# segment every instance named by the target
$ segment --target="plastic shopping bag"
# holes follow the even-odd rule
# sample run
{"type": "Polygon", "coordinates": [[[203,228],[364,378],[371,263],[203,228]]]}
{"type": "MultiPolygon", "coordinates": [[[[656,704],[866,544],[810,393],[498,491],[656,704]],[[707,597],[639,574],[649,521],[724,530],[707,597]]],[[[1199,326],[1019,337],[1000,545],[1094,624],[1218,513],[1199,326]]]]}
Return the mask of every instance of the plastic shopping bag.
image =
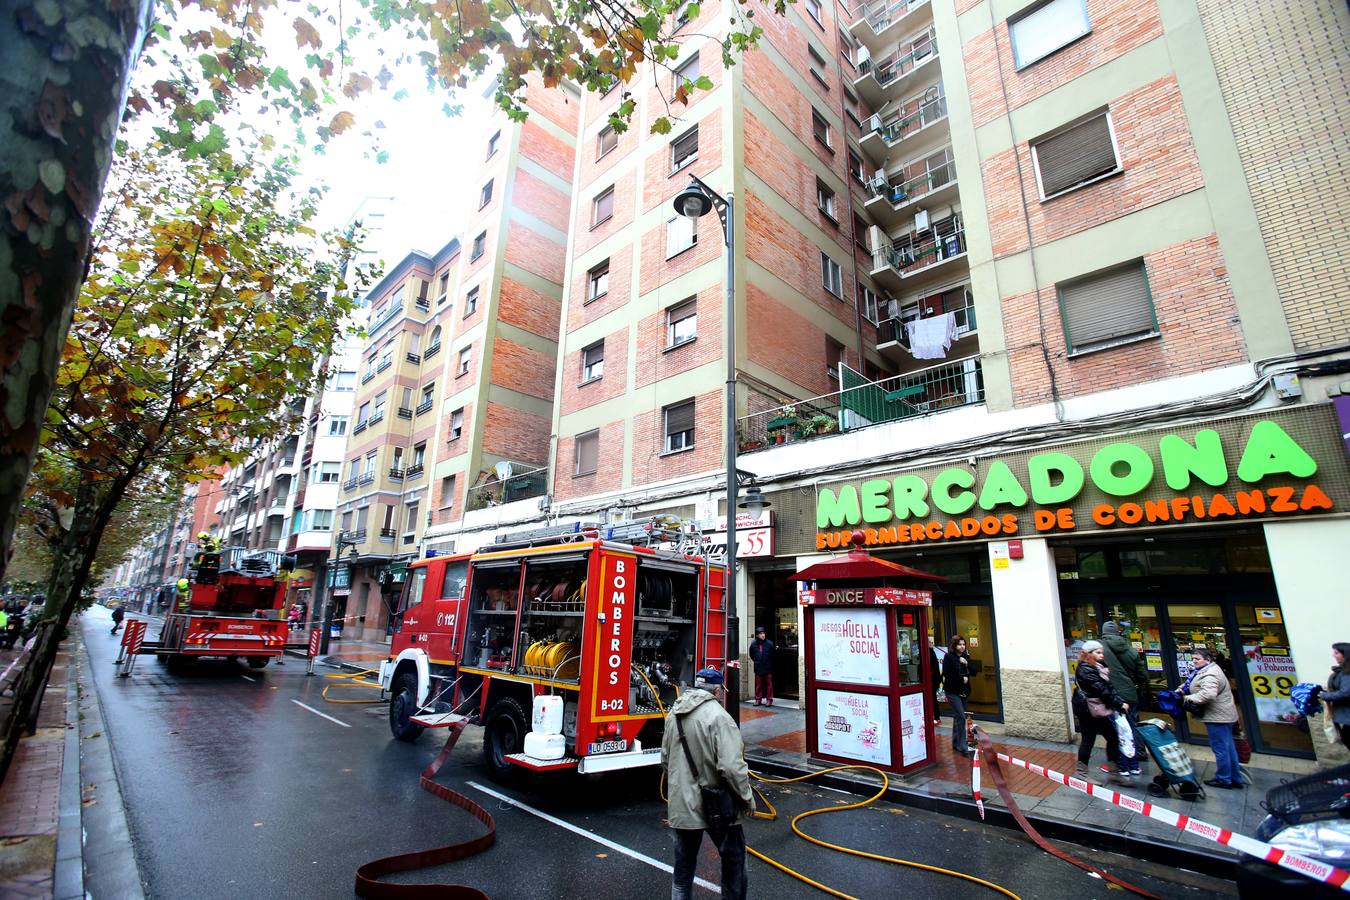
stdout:
{"type": "Polygon", "coordinates": [[[1117,712],[1112,718],[1118,737],[1119,752],[1122,759],[1135,757],[1135,746],[1132,728],[1125,714],[1117,712]]]}

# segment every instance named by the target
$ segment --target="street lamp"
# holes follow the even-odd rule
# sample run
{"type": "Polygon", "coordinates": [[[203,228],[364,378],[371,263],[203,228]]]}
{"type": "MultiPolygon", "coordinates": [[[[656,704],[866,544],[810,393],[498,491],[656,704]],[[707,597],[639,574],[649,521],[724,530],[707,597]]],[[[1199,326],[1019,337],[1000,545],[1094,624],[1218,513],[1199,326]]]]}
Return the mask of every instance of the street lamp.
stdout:
{"type": "MultiPolygon", "coordinates": [[[[725,597],[727,621],[727,661],[739,660],[739,641],[736,599],[736,523],[738,487],[736,465],[736,416],[735,309],[734,194],[730,193],[724,198],[696,176],[691,175],[691,182],[672,200],[676,214],[696,220],[715,210],[722,226],[726,251],[725,314],[726,374],[725,397],[725,430],[724,437],[726,466],[727,566],[725,597]]],[[[728,690],[730,711],[734,719],[739,723],[739,677],[733,679],[728,671],[725,681],[728,690]]]]}
{"type": "Polygon", "coordinates": [[[315,606],[319,604],[320,588],[325,587],[329,589],[329,595],[323,598],[323,606],[321,622],[321,641],[320,654],[327,654],[331,635],[332,615],[332,587],[331,582],[336,576],[344,548],[350,548],[350,558],[349,567],[354,565],[359,556],[358,548],[361,543],[347,537],[345,532],[339,531],[336,544],[336,550],[331,561],[324,566],[324,577],[316,581],[315,606]]]}

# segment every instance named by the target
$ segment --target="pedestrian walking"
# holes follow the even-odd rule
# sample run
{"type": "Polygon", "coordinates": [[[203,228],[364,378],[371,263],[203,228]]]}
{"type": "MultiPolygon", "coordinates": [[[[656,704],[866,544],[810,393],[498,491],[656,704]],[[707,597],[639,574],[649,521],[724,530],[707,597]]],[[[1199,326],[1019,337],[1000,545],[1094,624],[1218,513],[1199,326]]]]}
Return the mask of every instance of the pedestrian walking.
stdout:
{"type": "Polygon", "coordinates": [[[761,626],[756,629],[755,637],[750,646],[749,653],[753,666],[755,684],[754,688],[755,696],[754,705],[758,706],[762,702],[767,706],[773,706],[773,682],[772,669],[775,644],[766,638],[766,629],[761,626]]]}
{"type": "Polygon", "coordinates": [[[1244,788],[1234,741],[1234,731],[1238,721],[1237,707],[1226,675],[1217,663],[1213,652],[1204,646],[1192,651],[1193,671],[1180,688],[1186,706],[1204,722],[1216,762],[1216,777],[1204,781],[1206,785],[1219,788],[1239,789],[1244,788]]]}
{"type": "Polygon", "coordinates": [[[1110,673],[1111,686],[1126,704],[1126,715],[1134,736],[1135,753],[1130,757],[1120,757],[1117,764],[1122,775],[1137,776],[1141,774],[1142,745],[1138,737],[1138,709],[1141,698],[1147,693],[1147,673],[1145,665],[1138,652],[1119,632],[1119,625],[1114,621],[1108,621],[1102,626],[1100,641],[1103,649],[1104,661],[1110,673]]]}
{"type": "Polygon", "coordinates": [[[930,684],[930,692],[932,705],[933,725],[940,725],[939,702],[939,694],[941,690],[943,677],[942,666],[942,659],[938,654],[934,636],[930,634],[928,638],[931,677],[930,684]]]}
{"type": "Polygon", "coordinates": [[[1334,664],[1326,688],[1318,696],[1328,704],[1327,713],[1345,747],[1350,749],[1350,667],[1347,667],[1347,658],[1350,654],[1350,643],[1339,642],[1332,645],[1332,653],[1334,664]]]}
{"type": "Polygon", "coordinates": [[[0,642],[4,642],[7,648],[12,647],[13,643],[13,639],[10,635],[9,620],[9,614],[4,604],[0,604],[0,642]]]}
{"type": "Polygon", "coordinates": [[[946,657],[943,661],[943,686],[947,699],[953,710],[952,741],[953,750],[967,756],[971,751],[968,744],[966,719],[967,703],[970,692],[970,660],[966,650],[966,640],[958,635],[951,639],[946,657]]]}
{"type": "Polygon", "coordinates": [[[1116,713],[1125,712],[1129,704],[1117,694],[1112,684],[1110,671],[1106,665],[1103,645],[1099,641],[1090,640],[1083,643],[1075,671],[1075,689],[1072,699],[1072,706],[1081,736],[1076,772],[1078,777],[1086,779],[1089,774],[1089,762],[1098,734],[1104,738],[1107,758],[1116,768],[1112,776],[1123,783],[1132,783],[1133,779],[1120,766],[1119,736],[1114,719],[1116,713]]]}
{"type": "Polygon", "coordinates": [[[725,690],[722,672],[711,668],[698,671],[694,688],[684,692],[672,706],[665,723],[661,759],[667,778],[668,801],[667,822],[675,833],[675,854],[671,900],[689,900],[691,893],[697,858],[705,830],[720,856],[722,872],[721,895],[728,900],[745,900],[747,889],[745,840],[740,818],[753,807],[748,769],[743,757],[743,743],[738,727],[724,707],[725,690]],[[705,788],[720,788],[730,792],[735,810],[728,821],[709,821],[704,809],[703,792],[705,788]]]}
{"type": "Polygon", "coordinates": [[[113,626],[109,634],[116,634],[122,624],[125,617],[125,610],[120,604],[112,610],[112,616],[113,626]]]}

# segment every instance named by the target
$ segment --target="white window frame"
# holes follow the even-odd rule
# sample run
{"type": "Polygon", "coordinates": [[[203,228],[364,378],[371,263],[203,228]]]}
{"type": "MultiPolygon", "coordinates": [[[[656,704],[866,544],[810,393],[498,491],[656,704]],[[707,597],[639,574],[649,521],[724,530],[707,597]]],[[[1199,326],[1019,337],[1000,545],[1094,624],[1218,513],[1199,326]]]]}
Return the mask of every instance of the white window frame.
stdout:
{"type": "Polygon", "coordinates": [[[450,422],[450,434],[449,441],[457,440],[462,436],[464,420],[464,410],[461,408],[452,412],[450,422]]]}
{"type": "Polygon", "coordinates": [[[602,340],[583,348],[580,355],[581,369],[581,383],[585,384],[603,378],[604,362],[604,341],[602,340]]]}
{"type": "Polygon", "coordinates": [[[619,137],[618,133],[612,126],[607,124],[597,133],[597,152],[596,159],[597,161],[610,153],[617,148],[619,137]],[[612,141],[608,147],[605,146],[606,135],[611,137],[612,141]]]}
{"type": "Polygon", "coordinates": [[[687,406],[694,407],[696,416],[697,408],[693,399],[665,406],[662,410],[663,422],[663,440],[664,452],[671,453],[694,449],[696,437],[696,417],[694,426],[690,429],[672,433],[669,426],[670,411],[687,406]]]}
{"type": "Polygon", "coordinates": [[[836,298],[842,299],[842,266],[826,253],[821,251],[822,281],[823,287],[836,298]]]}
{"type": "Polygon", "coordinates": [[[463,314],[464,319],[470,316],[476,312],[478,299],[480,292],[480,286],[475,286],[466,291],[465,302],[465,310],[463,314]]]}
{"type": "Polygon", "coordinates": [[[350,420],[349,416],[333,415],[329,417],[329,427],[328,436],[343,436],[347,434],[350,420]]]}
{"type": "Polygon", "coordinates": [[[672,349],[694,341],[697,337],[697,303],[695,298],[691,298],[673,305],[666,310],[666,349],[672,349]],[[677,327],[687,322],[692,323],[692,331],[682,338],[677,335],[677,327]]]}
{"type": "Polygon", "coordinates": [[[813,106],[811,110],[813,136],[817,142],[829,149],[833,151],[832,134],[833,130],[827,118],[816,109],[813,106]],[[816,124],[818,120],[824,128],[824,138],[816,133],[816,124]]]}
{"type": "Polygon", "coordinates": [[[1050,132],[1037,138],[1029,144],[1031,152],[1033,167],[1039,199],[1044,202],[1078,190],[1119,174],[1123,169],[1117,136],[1115,131],[1113,118],[1109,109],[1101,109],[1077,118],[1050,132]],[[1050,194],[1045,193],[1042,178],[1037,146],[1083,124],[1099,116],[1105,117],[1112,148],[1116,163],[1114,168],[1093,177],[1050,194]]]}
{"type": "Polygon", "coordinates": [[[340,370],[335,375],[333,391],[354,392],[357,386],[357,372],[349,370],[340,370]]]}
{"type": "Polygon", "coordinates": [[[599,192],[592,198],[591,206],[592,206],[591,226],[592,230],[613,218],[615,201],[615,186],[611,185],[599,192]],[[609,199],[609,210],[603,217],[599,216],[602,200],[609,199]]]}
{"type": "Polygon", "coordinates": [[[480,191],[480,210],[484,208],[491,203],[496,179],[490,178],[483,186],[480,191]]]}
{"type": "Polygon", "coordinates": [[[837,224],[838,220],[837,211],[837,195],[822,179],[817,178],[816,189],[816,200],[818,209],[830,219],[837,224]]]}
{"type": "Polygon", "coordinates": [[[472,262],[484,255],[486,244],[486,231],[484,231],[474,238],[470,260],[472,262]]]}
{"type": "Polygon", "coordinates": [[[471,348],[465,347],[460,350],[458,358],[457,373],[456,377],[460,377],[468,374],[471,364],[471,348]]]}
{"type": "Polygon", "coordinates": [[[603,261],[590,268],[587,272],[586,297],[585,304],[605,296],[608,292],[608,283],[611,267],[610,258],[603,261]]]}
{"type": "Polygon", "coordinates": [[[499,144],[501,136],[501,131],[499,130],[489,138],[487,158],[488,159],[495,155],[499,148],[499,144]]]}
{"type": "Polygon", "coordinates": [[[696,51],[688,58],[673,68],[673,88],[678,88],[686,81],[693,83],[700,77],[700,57],[696,51]],[[692,66],[694,70],[692,76],[685,71],[692,66]]]}
{"type": "Polygon", "coordinates": [[[1086,0],[1045,0],[1007,19],[1009,38],[1015,69],[1020,71],[1050,56],[1092,32],[1092,27],[1086,0]],[[1068,8],[1059,10],[1067,23],[1069,14],[1076,13],[1081,27],[1076,29],[1072,28],[1061,33],[1058,39],[1053,39],[1025,57],[1019,50],[1019,25],[1024,29],[1034,28],[1038,23],[1044,26],[1048,17],[1055,11],[1050,9],[1058,5],[1068,8]]]}
{"type": "Polygon", "coordinates": [[[696,161],[698,157],[698,142],[699,136],[697,124],[670,142],[671,162],[671,175],[679,171],[696,161]],[[677,156],[677,149],[682,142],[686,142],[689,138],[693,138],[694,146],[692,152],[688,152],[683,157],[677,156]]]}
{"type": "Polygon", "coordinates": [[[822,5],[820,0],[806,0],[804,6],[808,14],[818,25],[822,24],[821,14],[822,10],[822,5]]]}
{"type": "Polygon", "coordinates": [[[865,285],[859,283],[859,299],[863,317],[873,324],[879,324],[880,297],[865,285]]]}
{"type": "Polygon", "coordinates": [[[666,258],[670,259],[696,246],[698,238],[697,225],[696,219],[677,214],[667,221],[666,248],[666,258]]]}
{"type": "Polygon", "coordinates": [[[332,531],[334,509],[311,509],[309,512],[311,518],[309,531],[332,531]]]}

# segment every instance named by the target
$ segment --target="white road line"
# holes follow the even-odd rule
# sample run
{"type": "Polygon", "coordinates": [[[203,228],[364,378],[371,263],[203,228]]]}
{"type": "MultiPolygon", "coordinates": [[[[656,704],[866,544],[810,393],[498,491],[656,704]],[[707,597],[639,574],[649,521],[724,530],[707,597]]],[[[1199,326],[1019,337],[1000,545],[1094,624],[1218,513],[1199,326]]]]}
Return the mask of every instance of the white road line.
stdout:
{"type": "MultiPolygon", "coordinates": [[[[501,793],[469,780],[468,785],[505,803],[622,854],[668,873],[673,873],[672,866],[600,836],[590,831],[541,811],[501,793]]],[[[697,885],[720,895],[720,886],[696,876],[694,880],[697,885]]]]}
{"type": "Polygon", "coordinates": [[[246,675],[240,674],[240,677],[252,683],[256,683],[257,680],[254,678],[246,675]]]}
{"type": "Polygon", "coordinates": [[[292,698],[292,702],[304,709],[321,717],[344,727],[351,727],[349,724],[337,719],[292,698]]]}

